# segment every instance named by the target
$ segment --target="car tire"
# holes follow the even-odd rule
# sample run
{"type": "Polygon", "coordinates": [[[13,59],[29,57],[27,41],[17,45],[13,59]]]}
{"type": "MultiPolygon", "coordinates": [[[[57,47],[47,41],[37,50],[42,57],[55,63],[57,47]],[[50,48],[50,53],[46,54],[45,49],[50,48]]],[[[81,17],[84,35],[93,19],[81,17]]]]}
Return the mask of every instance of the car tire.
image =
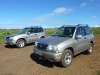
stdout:
{"type": "Polygon", "coordinates": [[[60,63],[62,65],[60,66],[67,67],[71,64],[73,58],[73,54],[71,50],[68,49],[64,51],[62,55],[60,63]]]}
{"type": "Polygon", "coordinates": [[[86,54],[91,54],[93,51],[93,45],[94,44],[90,43],[89,48],[86,50],[86,54]]]}
{"type": "Polygon", "coordinates": [[[23,39],[19,39],[16,44],[17,47],[19,48],[23,48],[25,45],[25,41],[23,39]]]}
{"type": "Polygon", "coordinates": [[[39,38],[42,39],[46,37],[42,36],[39,38]]]}

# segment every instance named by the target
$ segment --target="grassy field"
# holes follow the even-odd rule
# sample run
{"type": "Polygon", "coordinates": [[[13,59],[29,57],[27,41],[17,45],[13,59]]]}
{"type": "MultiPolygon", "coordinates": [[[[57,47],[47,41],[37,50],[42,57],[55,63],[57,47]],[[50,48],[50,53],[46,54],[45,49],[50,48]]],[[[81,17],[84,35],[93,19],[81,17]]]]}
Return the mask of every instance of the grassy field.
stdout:
{"type": "Polygon", "coordinates": [[[10,30],[4,29],[0,29],[0,43],[4,42],[5,36],[16,33],[20,30],[17,29],[8,29],[10,30]]]}
{"type": "MultiPolygon", "coordinates": [[[[16,33],[20,30],[18,29],[8,29],[10,30],[6,29],[0,29],[0,43],[4,42],[5,36],[16,33]]],[[[51,35],[54,31],[56,31],[57,28],[46,28],[45,31],[47,35],[51,35]]],[[[96,34],[100,34],[100,27],[96,28],[92,28],[93,33],[96,34]]]]}
{"type": "MultiPolygon", "coordinates": [[[[19,30],[20,29],[0,29],[0,43],[4,42],[5,37],[8,35],[17,33],[19,30]]],[[[49,28],[45,29],[45,31],[47,35],[51,35],[57,28],[49,28]]]]}
{"type": "Polygon", "coordinates": [[[96,27],[98,28],[92,28],[93,33],[96,34],[100,34],[100,27],[96,27]]]}
{"type": "Polygon", "coordinates": [[[100,71],[97,71],[97,75],[100,75],[100,71]]]}

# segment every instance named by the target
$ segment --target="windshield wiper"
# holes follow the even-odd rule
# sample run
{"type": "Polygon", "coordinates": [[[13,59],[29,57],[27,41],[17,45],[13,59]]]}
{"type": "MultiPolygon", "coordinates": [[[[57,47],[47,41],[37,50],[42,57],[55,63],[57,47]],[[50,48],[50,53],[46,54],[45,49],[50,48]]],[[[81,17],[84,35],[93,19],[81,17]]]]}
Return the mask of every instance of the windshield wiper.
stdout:
{"type": "Polygon", "coordinates": [[[58,35],[56,36],[63,37],[64,37],[64,35],[58,35]]]}
{"type": "Polygon", "coordinates": [[[50,36],[54,36],[56,35],[52,35],[50,36]]]}
{"type": "Polygon", "coordinates": [[[63,37],[67,37],[69,36],[63,35],[50,35],[53,36],[63,37]]]}

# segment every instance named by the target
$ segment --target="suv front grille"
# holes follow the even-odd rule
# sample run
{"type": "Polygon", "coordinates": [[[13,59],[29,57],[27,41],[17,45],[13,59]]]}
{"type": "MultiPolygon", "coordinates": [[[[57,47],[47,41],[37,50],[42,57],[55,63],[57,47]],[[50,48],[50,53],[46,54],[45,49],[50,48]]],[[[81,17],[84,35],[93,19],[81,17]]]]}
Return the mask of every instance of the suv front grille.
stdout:
{"type": "Polygon", "coordinates": [[[46,50],[46,49],[48,45],[49,44],[42,43],[38,43],[38,46],[37,46],[39,49],[46,50]]]}

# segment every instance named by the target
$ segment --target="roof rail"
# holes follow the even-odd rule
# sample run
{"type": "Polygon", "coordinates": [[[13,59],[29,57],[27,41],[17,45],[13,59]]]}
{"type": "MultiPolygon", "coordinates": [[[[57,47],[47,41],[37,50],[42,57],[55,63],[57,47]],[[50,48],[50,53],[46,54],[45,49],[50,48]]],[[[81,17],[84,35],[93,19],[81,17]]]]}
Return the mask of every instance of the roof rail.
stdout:
{"type": "Polygon", "coordinates": [[[62,27],[71,26],[73,25],[62,25],[62,27]]]}
{"type": "Polygon", "coordinates": [[[62,25],[62,27],[65,27],[67,25],[62,25]]]}
{"type": "Polygon", "coordinates": [[[76,26],[89,26],[86,24],[79,24],[76,26]]]}
{"type": "Polygon", "coordinates": [[[34,27],[39,28],[41,28],[41,26],[30,26],[34,28],[34,27]]]}

